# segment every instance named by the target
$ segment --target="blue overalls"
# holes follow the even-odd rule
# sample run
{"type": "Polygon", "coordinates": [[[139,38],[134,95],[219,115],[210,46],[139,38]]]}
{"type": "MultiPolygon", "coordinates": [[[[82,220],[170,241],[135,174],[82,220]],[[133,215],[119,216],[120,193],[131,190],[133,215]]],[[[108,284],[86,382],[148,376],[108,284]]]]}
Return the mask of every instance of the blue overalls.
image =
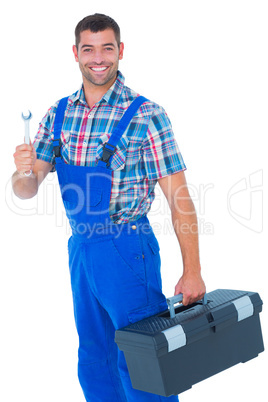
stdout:
{"type": "Polygon", "coordinates": [[[134,322],[167,309],[166,301],[161,289],[160,260],[158,243],[146,216],[125,224],[116,224],[110,219],[109,210],[113,173],[109,166],[117,144],[137,110],[146,99],[141,96],[133,101],[112,133],[109,142],[104,145],[102,157],[94,167],[78,166],[66,164],[61,157],[61,143],[60,136],[68,98],[62,99],[58,106],[54,126],[54,152],[56,159],[56,168],[63,201],[72,230],[72,235],[68,243],[70,273],[73,298],[75,321],[79,337],[78,364],[78,377],[87,402],[141,402],[178,401],[177,395],[167,398],[136,390],[132,388],[123,352],[119,351],[114,341],[115,330],[134,322]]]}

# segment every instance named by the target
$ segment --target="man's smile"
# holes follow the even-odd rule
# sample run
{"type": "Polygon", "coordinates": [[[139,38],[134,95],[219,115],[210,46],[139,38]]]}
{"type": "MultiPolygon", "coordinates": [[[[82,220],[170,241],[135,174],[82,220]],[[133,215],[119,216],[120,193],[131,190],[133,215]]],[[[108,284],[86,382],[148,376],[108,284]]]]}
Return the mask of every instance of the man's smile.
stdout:
{"type": "Polygon", "coordinates": [[[104,67],[90,67],[91,70],[95,72],[101,72],[105,71],[110,67],[106,66],[102,66],[104,67]]]}

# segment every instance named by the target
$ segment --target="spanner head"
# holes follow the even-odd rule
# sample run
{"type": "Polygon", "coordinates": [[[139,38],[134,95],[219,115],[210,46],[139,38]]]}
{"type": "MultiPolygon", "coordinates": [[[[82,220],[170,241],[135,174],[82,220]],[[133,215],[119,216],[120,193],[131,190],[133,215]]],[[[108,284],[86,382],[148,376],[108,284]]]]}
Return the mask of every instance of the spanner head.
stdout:
{"type": "Polygon", "coordinates": [[[29,110],[29,115],[27,116],[28,115],[25,116],[22,112],[22,119],[25,120],[30,120],[32,116],[31,112],[29,110]]]}

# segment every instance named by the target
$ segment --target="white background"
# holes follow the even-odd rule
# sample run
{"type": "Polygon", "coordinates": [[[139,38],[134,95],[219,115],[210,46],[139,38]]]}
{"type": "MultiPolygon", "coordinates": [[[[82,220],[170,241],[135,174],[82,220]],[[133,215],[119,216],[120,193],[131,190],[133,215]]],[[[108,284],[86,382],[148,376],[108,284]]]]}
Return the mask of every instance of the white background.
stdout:
{"type": "MultiPolygon", "coordinates": [[[[2,231],[1,252],[0,305],[1,313],[0,354],[1,376],[0,400],[4,402],[26,401],[31,402],[80,402],[84,400],[76,375],[77,336],[74,325],[67,256],[68,227],[64,220],[54,174],[49,175],[37,198],[27,201],[21,201],[11,195],[10,178],[14,170],[13,157],[15,146],[23,142],[24,128],[20,115],[23,110],[32,110],[31,131],[32,138],[45,111],[58,99],[76,91],[81,83],[80,72],[72,54],[75,26],[84,16],[97,12],[102,12],[112,16],[120,25],[126,52],[119,68],[126,77],[126,84],[164,107],[172,122],[175,135],[188,168],[186,175],[199,218],[201,262],[208,292],[218,288],[240,289],[259,292],[264,302],[264,310],[261,316],[265,344],[267,344],[267,226],[265,206],[267,202],[267,144],[265,140],[267,129],[268,60],[267,56],[268,18],[267,2],[258,0],[165,1],[151,0],[130,2],[121,0],[95,2],[85,1],[52,1],[40,2],[26,0],[6,2],[1,11],[1,206],[1,227],[2,231]]],[[[258,358],[232,368],[197,385],[180,396],[182,402],[260,401],[267,401],[267,353],[262,353],[258,358]]],[[[165,201],[157,188],[157,198],[150,214],[161,248],[164,293],[171,296],[182,269],[179,247],[174,234],[170,231],[169,214],[165,201]]]]}

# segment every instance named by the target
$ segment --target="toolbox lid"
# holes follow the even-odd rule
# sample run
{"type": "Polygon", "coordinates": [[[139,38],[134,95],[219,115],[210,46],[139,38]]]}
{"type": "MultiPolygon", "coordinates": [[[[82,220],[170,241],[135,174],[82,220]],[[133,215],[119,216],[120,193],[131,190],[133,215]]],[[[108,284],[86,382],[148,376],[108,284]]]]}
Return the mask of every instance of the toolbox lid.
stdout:
{"type": "Polygon", "coordinates": [[[174,318],[170,318],[169,310],[142,320],[116,331],[115,340],[121,350],[125,351],[131,349],[138,353],[157,353],[158,356],[182,347],[196,341],[213,332],[219,331],[223,328],[236,323],[262,311],[262,301],[258,293],[233,290],[219,289],[207,294],[207,305],[199,302],[189,306],[179,306],[175,311],[176,314],[174,318]]]}

